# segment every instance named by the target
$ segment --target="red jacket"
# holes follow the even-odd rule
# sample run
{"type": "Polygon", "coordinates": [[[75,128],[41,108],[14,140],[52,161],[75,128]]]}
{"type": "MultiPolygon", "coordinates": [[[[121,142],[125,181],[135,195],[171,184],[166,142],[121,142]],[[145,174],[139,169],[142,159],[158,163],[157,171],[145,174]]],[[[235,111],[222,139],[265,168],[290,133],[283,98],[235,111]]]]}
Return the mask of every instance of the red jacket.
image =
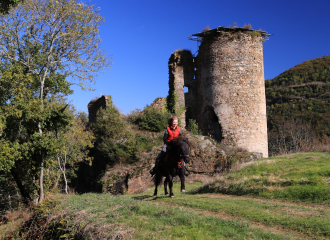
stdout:
{"type": "Polygon", "coordinates": [[[175,129],[171,129],[168,125],[166,128],[168,133],[167,137],[166,141],[167,139],[166,143],[167,143],[175,138],[179,137],[181,134],[181,130],[179,126],[178,125],[175,129]]]}

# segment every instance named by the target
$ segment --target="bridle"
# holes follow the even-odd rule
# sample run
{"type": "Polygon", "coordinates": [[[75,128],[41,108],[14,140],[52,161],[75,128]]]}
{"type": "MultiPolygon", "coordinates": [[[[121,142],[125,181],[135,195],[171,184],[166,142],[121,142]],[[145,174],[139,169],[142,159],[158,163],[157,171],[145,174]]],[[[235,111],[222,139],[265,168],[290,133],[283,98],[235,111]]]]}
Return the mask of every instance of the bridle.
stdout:
{"type": "Polygon", "coordinates": [[[183,158],[186,163],[186,159],[189,158],[189,154],[187,155],[184,154],[182,147],[180,147],[180,152],[181,152],[180,154],[180,158],[183,158]]]}

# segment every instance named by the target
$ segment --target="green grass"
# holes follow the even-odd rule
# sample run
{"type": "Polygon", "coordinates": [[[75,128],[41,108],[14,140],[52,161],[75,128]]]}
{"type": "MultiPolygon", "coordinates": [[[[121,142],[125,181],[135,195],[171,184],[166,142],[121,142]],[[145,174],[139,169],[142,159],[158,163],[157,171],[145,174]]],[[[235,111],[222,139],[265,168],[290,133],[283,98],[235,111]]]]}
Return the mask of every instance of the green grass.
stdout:
{"type": "Polygon", "coordinates": [[[251,165],[226,175],[220,179],[210,184],[205,185],[193,192],[195,193],[220,193],[238,195],[249,195],[295,201],[300,202],[324,204],[330,205],[330,154],[327,152],[316,152],[312,153],[297,154],[283,157],[276,157],[260,160],[255,162],[251,165]]]}
{"type": "Polygon", "coordinates": [[[105,194],[62,195],[56,195],[55,200],[39,205],[30,221],[11,236],[21,236],[17,239],[36,239],[41,236],[45,238],[60,239],[64,237],[72,239],[102,239],[106,238],[131,239],[304,239],[330,239],[330,209],[329,202],[330,154],[325,152],[294,155],[265,159],[246,164],[244,168],[230,173],[211,183],[204,185],[200,183],[186,183],[187,193],[180,193],[180,184],[174,184],[174,198],[165,197],[163,186],[159,190],[159,196],[153,197],[153,188],[140,194],[117,196],[105,194]]]}
{"type": "Polygon", "coordinates": [[[33,217],[23,226],[19,232],[14,232],[9,239],[13,236],[17,239],[121,239],[295,239],[292,235],[276,233],[272,231],[265,229],[253,227],[249,221],[243,220],[228,220],[194,211],[180,207],[162,205],[140,200],[142,196],[114,196],[106,194],[84,194],[82,195],[57,195],[54,201],[45,202],[37,208],[33,217]]]}
{"type": "Polygon", "coordinates": [[[330,237],[330,209],[323,209],[311,208],[307,206],[297,206],[289,204],[257,199],[253,199],[231,196],[220,194],[186,194],[176,193],[174,198],[170,198],[161,196],[157,197],[152,197],[149,195],[135,196],[136,199],[143,199],[155,203],[162,202],[173,205],[190,208],[196,210],[205,210],[217,213],[223,213],[226,215],[235,217],[241,221],[258,222],[272,227],[276,226],[290,231],[294,231],[309,236],[330,237]]]}
{"type": "Polygon", "coordinates": [[[84,211],[89,220],[97,225],[123,224],[128,229],[135,229],[132,234],[134,239],[294,239],[289,235],[276,234],[266,230],[252,227],[248,221],[225,220],[215,216],[206,215],[177,207],[160,205],[138,200],[125,196],[114,196],[103,194],[86,194],[78,196],[73,195],[62,198],[61,205],[66,212],[70,211],[77,212],[84,211]]]}

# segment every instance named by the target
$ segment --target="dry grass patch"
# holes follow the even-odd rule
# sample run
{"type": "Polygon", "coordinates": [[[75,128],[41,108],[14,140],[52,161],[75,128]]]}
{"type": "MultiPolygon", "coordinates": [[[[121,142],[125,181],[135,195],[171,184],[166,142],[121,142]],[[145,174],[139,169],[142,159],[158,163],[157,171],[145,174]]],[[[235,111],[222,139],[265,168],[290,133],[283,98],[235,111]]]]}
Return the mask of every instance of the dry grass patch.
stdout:
{"type": "Polygon", "coordinates": [[[320,158],[314,157],[309,156],[307,157],[306,158],[306,159],[310,159],[315,161],[319,159],[320,158]]]}
{"type": "Polygon", "coordinates": [[[24,223],[32,216],[32,212],[28,209],[22,209],[14,211],[8,212],[3,216],[2,217],[2,222],[0,222],[0,240],[8,239],[5,237],[9,235],[13,232],[16,231],[21,228],[24,223]]]}
{"type": "Polygon", "coordinates": [[[250,161],[251,162],[238,163],[231,167],[230,172],[236,171],[253,165],[253,166],[257,166],[262,164],[269,165],[273,164],[277,161],[276,160],[264,159],[266,160],[250,161]]]}
{"type": "Polygon", "coordinates": [[[267,189],[269,192],[280,191],[284,188],[283,187],[275,186],[268,186],[264,188],[267,189]]]}
{"type": "Polygon", "coordinates": [[[316,217],[324,217],[324,214],[318,210],[314,210],[308,209],[308,211],[307,212],[305,208],[304,210],[300,208],[284,207],[282,211],[286,213],[287,214],[295,216],[300,216],[309,217],[307,216],[316,217]]]}

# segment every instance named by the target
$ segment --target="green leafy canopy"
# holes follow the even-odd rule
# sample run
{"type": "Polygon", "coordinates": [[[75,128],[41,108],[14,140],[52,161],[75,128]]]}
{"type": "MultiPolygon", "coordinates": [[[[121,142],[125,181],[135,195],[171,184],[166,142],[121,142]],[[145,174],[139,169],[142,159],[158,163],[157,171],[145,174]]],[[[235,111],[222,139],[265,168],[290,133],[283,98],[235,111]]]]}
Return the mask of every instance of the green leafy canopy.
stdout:
{"type": "Polygon", "coordinates": [[[8,15],[0,15],[0,140],[1,144],[0,167],[0,172],[10,172],[24,198],[38,198],[41,203],[44,194],[43,185],[45,180],[49,188],[50,177],[56,175],[56,156],[67,156],[68,163],[81,159],[87,154],[78,151],[86,151],[86,146],[90,146],[92,137],[81,130],[73,122],[74,118],[63,98],[65,96],[72,93],[70,86],[75,84],[84,89],[91,89],[91,85],[95,80],[98,73],[110,67],[111,59],[101,47],[101,40],[99,36],[99,28],[104,19],[94,7],[74,0],[23,0],[25,1],[9,11],[8,15]],[[78,134],[80,139],[86,141],[74,141],[78,134]],[[50,174],[43,172],[46,167],[50,174]],[[39,190],[39,197],[35,191],[39,190]],[[39,177],[38,181],[34,180],[39,177]]]}

